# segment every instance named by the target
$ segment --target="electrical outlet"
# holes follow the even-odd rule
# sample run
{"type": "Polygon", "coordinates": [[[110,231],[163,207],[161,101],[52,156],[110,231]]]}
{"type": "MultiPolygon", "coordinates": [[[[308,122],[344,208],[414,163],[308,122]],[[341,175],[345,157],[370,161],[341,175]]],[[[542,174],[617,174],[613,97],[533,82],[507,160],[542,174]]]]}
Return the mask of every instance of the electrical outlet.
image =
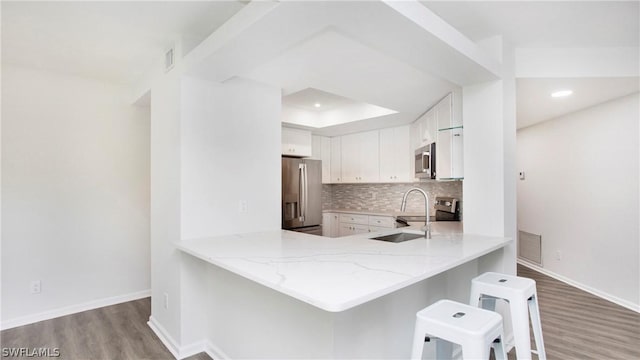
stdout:
{"type": "Polygon", "coordinates": [[[164,297],[164,308],[167,309],[169,308],[169,297],[168,293],[164,293],[163,295],[164,297]]]}
{"type": "Polygon", "coordinates": [[[525,180],[525,173],[526,172],[522,171],[520,172],[519,173],[519,179],[521,180],[525,180]]]}
{"type": "Polygon", "coordinates": [[[240,213],[244,213],[248,212],[248,201],[246,200],[240,200],[239,203],[239,211],[240,213]]]}
{"type": "Polygon", "coordinates": [[[562,252],[559,250],[557,250],[556,253],[556,260],[561,261],[562,259],[562,252]]]}
{"type": "Polygon", "coordinates": [[[31,281],[30,286],[30,290],[31,294],[37,294],[41,293],[41,281],[39,280],[34,280],[36,281],[31,281]]]}

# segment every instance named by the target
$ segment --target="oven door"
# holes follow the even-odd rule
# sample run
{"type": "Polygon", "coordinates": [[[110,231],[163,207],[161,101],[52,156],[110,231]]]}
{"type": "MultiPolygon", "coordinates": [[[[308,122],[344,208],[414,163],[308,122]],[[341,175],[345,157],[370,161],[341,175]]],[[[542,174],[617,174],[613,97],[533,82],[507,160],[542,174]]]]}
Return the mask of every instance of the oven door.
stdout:
{"type": "Polygon", "coordinates": [[[429,145],[421,148],[415,151],[415,174],[416,178],[433,178],[432,169],[431,167],[433,154],[431,150],[433,146],[429,145]]]}

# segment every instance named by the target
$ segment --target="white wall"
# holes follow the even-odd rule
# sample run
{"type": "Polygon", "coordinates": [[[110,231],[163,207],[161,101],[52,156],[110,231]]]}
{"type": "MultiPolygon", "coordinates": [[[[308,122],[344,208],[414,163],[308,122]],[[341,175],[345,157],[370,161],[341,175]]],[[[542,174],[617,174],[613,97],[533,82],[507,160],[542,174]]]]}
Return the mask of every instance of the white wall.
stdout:
{"type": "Polygon", "coordinates": [[[229,81],[222,84],[186,77],[182,80],[181,163],[181,209],[182,225],[181,230],[183,239],[264,230],[280,229],[281,147],[281,131],[280,124],[281,96],[280,89],[240,79],[229,81]],[[247,212],[240,212],[240,201],[247,201],[247,212]]]}
{"type": "Polygon", "coordinates": [[[151,89],[151,218],[152,317],[149,324],[168,342],[169,349],[177,353],[184,351],[183,347],[196,343],[205,335],[202,314],[196,311],[210,290],[206,286],[206,273],[191,256],[182,254],[173,243],[184,239],[225,234],[280,229],[281,127],[280,118],[281,96],[280,89],[238,79],[223,84],[182,76],[182,64],[178,62],[173,70],[156,78],[151,89]],[[240,213],[239,200],[247,201],[248,211],[240,213]],[[169,307],[164,306],[165,293],[169,299],[169,307]]]}
{"type": "Polygon", "coordinates": [[[41,319],[92,304],[124,300],[129,296],[145,296],[150,288],[149,253],[149,109],[133,107],[126,102],[127,90],[118,86],[75,77],[3,65],[2,94],[2,245],[2,320],[5,327],[41,319]],[[29,285],[32,280],[42,280],[41,294],[30,294],[29,285]]]}
{"type": "Polygon", "coordinates": [[[526,180],[518,182],[518,226],[520,230],[542,235],[543,263],[544,269],[579,284],[583,287],[629,307],[640,310],[639,188],[639,94],[625,97],[520,130],[517,134],[518,166],[520,171],[525,171],[526,180]],[[556,259],[557,252],[561,252],[561,260],[556,259]]]}

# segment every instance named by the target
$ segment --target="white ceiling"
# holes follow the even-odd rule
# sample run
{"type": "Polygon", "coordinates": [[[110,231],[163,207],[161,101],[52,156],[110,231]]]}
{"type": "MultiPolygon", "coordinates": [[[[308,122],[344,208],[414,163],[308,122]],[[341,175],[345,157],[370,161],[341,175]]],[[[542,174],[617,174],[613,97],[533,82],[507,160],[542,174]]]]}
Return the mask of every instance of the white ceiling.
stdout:
{"type": "Polygon", "coordinates": [[[630,94],[640,91],[640,83],[638,77],[627,77],[623,78],[571,78],[517,79],[517,116],[518,128],[522,128],[566,114],[573,112],[630,94]],[[572,95],[560,98],[553,98],[549,95],[555,90],[568,89],[573,91],[572,95]]]}
{"type": "MultiPolygon", "coordinates": [[[[463,80],[488,76],[464,64],[454,63],[443,48],[432,51],[437,44],[415,25],[383,3],[369,2],[285,2],[278,5],[279,9],[245,30],[229,45],[212,58],[206,76],[219,82],[238,75],[282,87],[285,96],[310,88],[351,100],[355,103],[366,103],[390,109],[398,113],[348,125],[332,126],[323,133],[329,135],[408,123],[463,80]],[[463,69],[459,76],[452,69],[463,69]]],[[[132,85],[178,36],[184,38],[188,51],[246,5],[246,1],[51,2],[10,2],[2,1],[2,62],[35,67],[113,82],[132,85]]],[[[470,39],[476,41],[500,34],[516,47],[638,47],[640,42],[640,1],[432,1],[426,1],[422,4],[432,10],[470,39]]],[[[517,79],[518,128],[606,101],[638,89],[638,79],[602,78],[598,79],[517,79]],[[548,91],[560,85],[573,87],[574,95],[562,102],[549,98],[548,91]]]]}
{"type": "MultiPolygon", "coordinates": [[[[450,1],[423,1],[422,3],[440,16],[471,40],[477,41],[501,34],[506,41],[519,48],[563,48],[640,47],[640,1],[475,1],[466,2],[450,1]]],[[[611,100],[640,90],[638,77],[631,78],[517,78],[517,127],[521,128],[611,100]],[[574,94],[566,98],[550,98],[550,92],[561,88],[573,89],[574,94]]]]}
{"type": "Polygon", "coordinates": [[[322,112],[331,110],[345,106],[352,106],[360,103],[351,99],[312,88],[308,88],[282,97],[282,102],[283,106],[293,106],[307,111],[322,112]],[[314,105],[319,103],[319,107],[314,105]]]}
{"type": "Polygon", "coordinates": [[[205,38],[245,5],[237,1],[212,2],[208,1],[130,1],[118,2],[114,1],[32,2],[2,1],[2,62],[67,73],[85,77],[124,84],[132,84],[138,81],[147,68],[171,46],[173,39],[181,36],[185,38],[187,50],[205,38]]]}
{"type": "Polygon", "coordinates": [[[637,47],[640,41],[640,1],[527,1],[519,0],[515,1],[422,1],[422,3],[473,41],[477,41],[497,35],[503,35],[505,39],[516,47],[623,47],[628,46],[637,47]]]}

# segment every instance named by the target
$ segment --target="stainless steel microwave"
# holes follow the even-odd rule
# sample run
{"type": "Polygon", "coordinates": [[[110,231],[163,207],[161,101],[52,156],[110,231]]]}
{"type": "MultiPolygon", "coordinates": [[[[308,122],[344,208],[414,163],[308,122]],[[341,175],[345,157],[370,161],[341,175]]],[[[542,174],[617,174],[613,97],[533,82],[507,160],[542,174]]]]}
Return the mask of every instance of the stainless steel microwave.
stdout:
{"type": "Polygon", "coordinates": [[[435,167],[436,155],[436,143],[431,143],[420,148],[415,151],[415,177],[425,179],[435,179],[436,177],[435,167]]]}

